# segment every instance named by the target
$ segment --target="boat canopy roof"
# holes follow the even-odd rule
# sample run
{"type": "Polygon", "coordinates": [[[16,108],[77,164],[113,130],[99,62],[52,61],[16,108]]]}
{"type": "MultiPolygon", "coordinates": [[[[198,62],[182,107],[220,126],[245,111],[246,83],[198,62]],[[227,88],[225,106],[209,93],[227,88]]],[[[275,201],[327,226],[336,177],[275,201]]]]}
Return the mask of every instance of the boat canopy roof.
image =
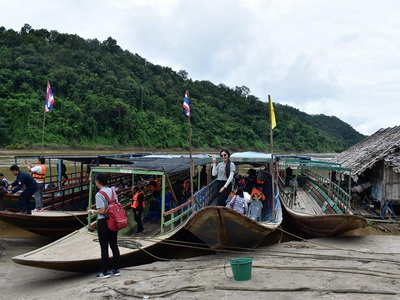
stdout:
{"type": "MultiPolygon", "coordinates": [[[[44,155],[40,157],[47,159],[52,159],[57,160],[57,159],[75,162],[79,162],[83,164],[96,164],[94,165],[101,164],[130,164],[132,163],[130,159],[119,158],[117,155],[44,155]]],[[[37,159],[38,156],[14,156],[14,159],[18,160],[23,159],[37,159]]]]}
{"type": "MultiPolygon", "coordinates": [[[[154,158],[138,157],[129,160],[130,164],[126,164],[119,166],[113,167],[109,167],[106,169],[113,169],[135,171],[156,171],[165,172],[169,175],[185,172],[190,170],[190,158],[186,157],[172,158],[154,158]]],[[[208,156],[207,158],[193,158],[193,162],[194,166],[203,166],[212,161],[208,156]]],[[[97,170],[94,167],[93,171],[97,170]]]]}

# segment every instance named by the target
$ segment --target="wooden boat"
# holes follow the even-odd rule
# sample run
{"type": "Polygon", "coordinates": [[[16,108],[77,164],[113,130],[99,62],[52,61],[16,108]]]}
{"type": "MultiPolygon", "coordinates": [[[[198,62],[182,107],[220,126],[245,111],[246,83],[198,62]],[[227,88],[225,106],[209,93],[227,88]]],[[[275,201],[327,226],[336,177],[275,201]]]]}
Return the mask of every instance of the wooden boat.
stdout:
{"type": "Polygon", "coordinates": [[[310,161],[291,159],[284,161],[284,166],[281,170],[279,184],[280,198],[283,205],[284,217],[284,222],[289,228],[293,228],[295,233],[305,238],[336,236],[355,229],[362,228],[367,226],[367,222],[363,217],[352,214],[350,207],[350,196],[341,188],[342,184],[330,180],[333,174],[338,174],[341,179],[343,174],[348,174],[352,170],[343,168],[338,164],[320,161],[310,161]],[[295,169],[299,184],[296,198],[291,192],[288,183],[290,178],[284,172],[288,168],[295,169]]]}
{"type": "MultiPolygon", "coordinates": [[[[98,155],[66,155],[62,156],[46,155],[44,157],[46,161],[48,172],[45,180],[46,186],[43,196],[43,207],[50,207],[50,209],[60,209],[66,206],[71,207],[72,203],[77,209],[86,209],[87,205],[88,191],[89,182],[88,177],[88,173],[92,166],[124,164],[130,164],[133,162],[128,158],[120,158],[116,156],[98,155]],[[64,162],[71,164],[74,170],[64,174],[62,172],[62,166],[64,162]],[[57,173],[52,169],[57,165],[57,173]],[[81,201],[85,202],[81,205],[77,205],[81,201]],[[67,175],[67,179],[62,176],[67,175]]],[[[4,208],[12,210],[19,210],[18,194],[9,194],[4,196],[4,208]]],[[[14,156],[15,165],[27,159],[36,159],[36,157],[26,156],[14,156]]],[[[113,182],[123,179],[114,175],[113,182]]],[[[32,196],[31,209],[34,209],[34,199],[32,196]]]]}
{"type": "MultiPolygon", "coordinates": [[[[131,214],[132,210],[128,209],[129,223],[128,227],[119,232],[119,247],[121,254],[121,268],[150,262],[163,258],[167,259],[173,257],[189,243],[201,243],[198,239],[184,229],[184,225],[190,215],[199,209],[201,204],[209,200],[209,189],[205,188],[197,192],[194,197],[178,206],[172,199],[173,204],[169,203],[167,195],[167,186],[169,181],[179,178],[183,179],[188,178],[189,170],[189,159],[182,158],[180,159],[136,159],[132,165],[116,167],[93,167],[90,172],[89,205],[91,205],[93,194],[93,179],[96,172],[103,172],[130,175],[134,183],[143,176],[150,176],[160,179],[161,184],[160,211],[149,210],[152,206],[150,202],[155,200],[150,195],[146,197],[147,204],[143,216],[143,223],[145,230],[143,234],[132,234],[136,228],[136,224],[131,214]]],[[[81,272],[90,272],[99,271],[101,257],[97,234],[87,226],[68,235],[50,244],[31,252],[13,257],[14,262],[25,265],[58,270],[81,272]]],[[[196,165],[205,165],[211,159],[200,159],[194,161],[196,165]]],[[[92,224],[93,219],[89,218],[88,224],[92,224]]]]}
{"type": "Polygon", "coordinates": [[[32,215],[22,214],[6,211],[0,211],[0,216],[1,220],[23,229],[40,235],[58,238],[66,235],[74,231],[83,227],[87,221],[87,215],[86,211],[56,211],[44,210],[40,212],[32,212],[32,215]]]}
{"type": "MultiPolygon", "coordinates": [[[[55,159],[58,161],[68,160],[81,163],[81,171],[77,171],[75,166],[75,171],[68,174],[69,178],[62,181],[49,181],[53,187],[45,191],[43,197],[43,210],[40,212],[32,212],[32,215],[18,214],[19,210],[18,195],[9,195],[4,199],[6,211],[0,211],[0,219],[15,226],[34,233],[46,236],[58,238],[70,233],[84,226],[87,221],[87,216],[86,211],[88,206],[89,184],[88,176],[84,170],[84,166],[94,163],[99,164],[131,164],[130,161],[123,160],[101,156],[88,156],[73,155],[54,158],[56,157],[48,156],[44,157],[49,161],[49,169],[51,169],[51,162],[55,159]]],[[[120,174],[111,176],[111,183],[115,183],[119,180],[123,180],[128,177],[124,174],[120,174]]],[[[48,180],[58,176],[50,174],[48,180]]],[[[33,208],[34,204],[34,200],[32,197],[31,207],[33,208]]],[[[60,179],[61,174],[57,174],[60,179]]],[[[25,157],[17,157],[20,159],[25,157]]]]}
{"type": "Polygon", "coordinates": [[[275,220],[260,222],[250,219],[249,217],[227,207],[210,206],[201,209],[186,223],[185,228],[199,238],[213,249],[228,249],[253,248],[259,245],[267,236],[278,228],[282,220],[282,214],[275,220]]]}
{"type": "MultiPolygon", "coordinates": [[[[277,192],[273,200],[272,198],[272,188],[271,179],[265,181],[262,189],[267,198],[263,203],[264,207],[258,221],[254,220],[245,215],[227,207],[215,206],[207,206],[202,208],[191,217],[184,227],[198,237],[212,249],[220,248],[227,249],[253,248],[259,245],[267,236],[278,228],[282,221],[282,210],[277,192]]],[[[242,153],[235,153],[231,158],[235,163],[237,167],[245,165],[257,167],[264,167],[270,160],[271,156],[262,153],[252,152],[246,152],[242,153]]],[[[242,180],[245,180],[245,176],[242,176],[242,180]]]]}

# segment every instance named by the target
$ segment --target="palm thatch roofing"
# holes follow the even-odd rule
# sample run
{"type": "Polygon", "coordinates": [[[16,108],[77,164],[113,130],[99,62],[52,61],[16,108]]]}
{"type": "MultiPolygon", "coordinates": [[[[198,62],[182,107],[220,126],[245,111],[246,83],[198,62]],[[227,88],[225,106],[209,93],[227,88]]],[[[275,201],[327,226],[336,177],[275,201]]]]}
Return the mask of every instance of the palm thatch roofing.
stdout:
{"type": "Polygon", "coordinates": [[[373,167],[378,161],[383,161],[386,167],[392,167],[394,172],[400,173],[400,125],[379,130],[370,136],[336,156],[333,160],[336,162],[341,163],[343,167],[352,169],[352,177],[357,177],[362,174],[365,170],[373,167]]]}

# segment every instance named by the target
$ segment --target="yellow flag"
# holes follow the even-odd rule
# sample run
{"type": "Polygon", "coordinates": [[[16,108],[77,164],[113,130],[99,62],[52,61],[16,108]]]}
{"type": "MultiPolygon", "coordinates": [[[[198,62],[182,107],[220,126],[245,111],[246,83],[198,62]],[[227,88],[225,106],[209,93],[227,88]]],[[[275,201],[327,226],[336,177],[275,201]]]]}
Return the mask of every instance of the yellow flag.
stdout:
{"type": "Polygon", "coordinates": [[[270,112],[271,128],[272,129],[274,129],[276,126],[276,122],[274,109],[272,101],[270,96],[268,96],[269,100],[270,112]]]}

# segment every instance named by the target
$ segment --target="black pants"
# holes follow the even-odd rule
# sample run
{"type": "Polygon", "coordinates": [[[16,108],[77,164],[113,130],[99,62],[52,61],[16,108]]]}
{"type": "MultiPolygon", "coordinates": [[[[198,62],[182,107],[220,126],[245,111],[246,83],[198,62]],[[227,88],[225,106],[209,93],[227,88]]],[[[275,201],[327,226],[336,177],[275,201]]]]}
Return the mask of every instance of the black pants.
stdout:
{"type": "Polygon", "coordinates": [[[116,270],[119,269],[120,263],[120,252],[118,247],[117,240],[118,231],[112,231],[108,228],[107,223],[105,218],[97,220],[97,227],[98,235],[101,251],[101,267],[103,273],[109,271],[109,258],[108,245],[111,249],[113,254],[113,266],[112,268],[116,270]]]}
{"type": "Polygon", "coordinates": [[[218,186],[218,200],[217,205],[220,206],[226,206],[226,201],[229,195],[232,190],[232,184],[230,183],[227,188],[224,189],[222,193],[219,193],[219,191],[226,183],[226,181],[222,181],[218,180],[217,182],[218,186]]]}
{"type": "Polygon", "coordinates": [[[21,211],[22,212],[29,214],[31,214],[30,202],[30,198],[33,196],[37,189],[38,188],[32,188],[34,189],[28,188],[27,188],[20,194],[19,199],[19,200],[21,211]]]}
{"type": "Polygon", "coordinates": [[[142,232],[144,228],[143,227],[142,222],[141,218],[142,220],[142,211],[140,210],[132,209],[134,215],[134,219],[137,224],[137,229],[136,233],[138,233],[142,232]]]}

